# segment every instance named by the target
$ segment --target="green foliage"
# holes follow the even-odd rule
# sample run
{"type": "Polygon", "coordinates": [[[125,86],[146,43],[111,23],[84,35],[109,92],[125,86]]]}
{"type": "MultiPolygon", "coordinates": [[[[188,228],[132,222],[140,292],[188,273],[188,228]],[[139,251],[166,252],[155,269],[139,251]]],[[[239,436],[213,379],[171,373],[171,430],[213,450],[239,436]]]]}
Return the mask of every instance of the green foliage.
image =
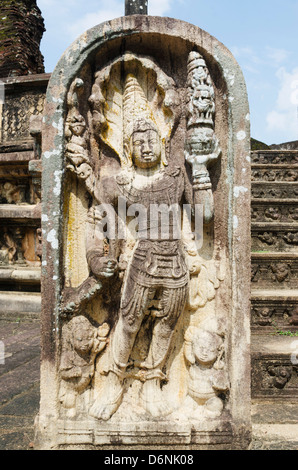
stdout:
{"type": "Polygon", "coordinates": [[[272,322],[272,326],[274,327],[275,331],[274,335],[282,336],[293,337],[298,337],[298,332],[294,332],[281,330],[275,322],[272,322]]]}
{"type": "Polygon", "coordinates": [[[255,139],[251,138],[251,149],[252,151],[263,150],[270,150],[270,147],[266,144],[255,139]]]}

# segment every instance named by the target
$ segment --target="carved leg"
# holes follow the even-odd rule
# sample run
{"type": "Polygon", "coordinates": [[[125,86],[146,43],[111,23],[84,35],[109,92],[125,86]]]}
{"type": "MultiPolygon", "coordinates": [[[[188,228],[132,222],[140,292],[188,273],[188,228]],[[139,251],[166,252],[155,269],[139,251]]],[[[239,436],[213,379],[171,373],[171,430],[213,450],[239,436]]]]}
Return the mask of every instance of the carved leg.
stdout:
{"type": "Polygon", "coordinates": [[[170,346],[175,327],[178,319],[185,306],[187,293],[186,286],[178,289],[164,289],[161,301],[162,311],[165,316],[161,318],[157,318],[154,327],[151,345],[147,359],[145,363],[143,363],[143,367],[148,370],[147,375],[147,380],[143,386],[142,399],[148,412],[155,417],[161,416],[165,416],[171,413],[172,409],[166,402],[162,395],[161,382],[165,377],[162,371],[170,346]]]}
{"type": "Polygon", "coordinates": [[[128,300],[125,297],[126,292],[124,292],[124,299],[121,303],[120,317],[118,322],[112,342],[112,350],[114,363],[121,368],[126,368],[137,335],[143,322],[146,311],[155,293],[155,289],[143,287],[135,283],[128,283],[130,290],[128,300]]]}
{"type": "Polygon", "coordinates": [[[104,420],[106,421],[110,419],[112,415],[116,412],[121,403],[123,394],[123,372],[120,371],[117,373],[111,370],[106,378],[105,386],[102,393],[100,397],[94,402],[89,411],[89,414],[95,418],[104,420]]]}
{"type": "Polygon", "coordinates": [[[143,321],[146,309],[154,294],[151,288],[144,288],[135,284],[130,293],[129,301],[125,303],[125,308],[123,308],[124,301],[122,302],[119,321],[116,326],[113,338],[111,343],[112,359],[112,363],[107,377],[106,382],[100,397],[96,399],[89,412],[90,415],[98,419],[109,420],[119,407],[122,401],[123,393],[123,384],[126,367],[138,332],[143,321]]]}

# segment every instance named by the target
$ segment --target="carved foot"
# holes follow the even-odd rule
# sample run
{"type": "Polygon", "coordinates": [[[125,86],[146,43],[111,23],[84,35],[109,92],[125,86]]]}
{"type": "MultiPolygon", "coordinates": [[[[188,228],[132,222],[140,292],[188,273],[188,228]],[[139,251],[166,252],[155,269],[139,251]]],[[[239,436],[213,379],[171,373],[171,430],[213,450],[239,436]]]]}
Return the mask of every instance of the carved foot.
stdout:
{"type": "Polygon", "coordinates": [[[92,417],[106,421],[108,421],[111,417],[117,410],[121,404],[123,393],[123,387],[120,378],[114,373],[110,372],[107,378],[105,386],[100,397],[94,402],[89,411],[89,413],[92,417]]]}
{"type": "Polygon", "coordinates": [[[142,395],[142,399],[145,409],[154,417],[166,416],[172,413],[172,409],[169,404],[165,402],[160,386],[160,379],[150,379],[145,382],[143,386],[142,395]]]}

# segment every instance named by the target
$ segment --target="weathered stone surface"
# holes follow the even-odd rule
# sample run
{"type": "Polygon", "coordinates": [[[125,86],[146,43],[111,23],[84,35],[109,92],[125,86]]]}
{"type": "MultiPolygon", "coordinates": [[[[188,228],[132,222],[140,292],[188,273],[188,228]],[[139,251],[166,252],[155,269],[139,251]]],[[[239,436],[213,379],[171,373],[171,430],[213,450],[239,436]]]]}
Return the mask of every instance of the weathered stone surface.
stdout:
{"type": "Polygon", "coordinates": [[[25,312],[28,313],[40,313],[41,307],[41,295],[38,293],[21,292],[23,293],[21,295],[19,292],[7,291],[0,292],[1,308],[0,310],[2,319],[2,313],[17,313],[21,314],[25,312]]]}
{"type": "Polygon", "coordinates": [[[298,267],[297,264],[298,258],[297,253],[274,253],[267,252],[263,253],[252,253],[252,283],[253,289],[256,283],[259,289],[274,289],[275,286],[279,289],[294,289],[297,285],[297,278],[298,274],[297,271],[298,267]]]}
{"type": "MultiPolygon", "coordinates": [[[[274,401],[256,402],[252,404],[252,414],[253,430],[251,450],[288,450],[297,450],[297,404],[287,404],[284,399],[274,401]]],[[[23,383],[23,388],[20,395],[16,396],[6,403],[0,406],[0,450],[23,450],[34,449],[34,419],[39,409],[39,385],[34,383],[29,375],[27,383],[23,383]]],[[[24,363],[20,351],[26,356],[32,347],[32,338],[35,338],[36,355],[40,353],[37,341],[39,331],[39,323],[33,324],[26,322],[8,322],[0,321],[0,340],[5,339],[7,349],[18,356],[15,366],[22,368],[24,363]]],[[[190,450],[190,446],[179,446],[179,450],[190,450]]],[[[167,452],[171,451],[171,445],[163,448],[167,452]]],[[[92,450],[93,445],[85,447],[92,450]]],[[[160,451],[161,446],[157,446],[160,451]]]]}
{"type": "Polygon", "coordinates": [[[269,402],[256,403],[258,402],[253,403],[252,408],[252,418],[254,425],[261,424],[266,424],[289,425],[297,425],[298,419],[298,405],[290,403],[291,404],[284,403],[281,401],[277,401],[276,403],[268,401],[269,402]]]}
{"type": "Polygon", "coordinates": [[[281,331],[290,331],[294,333],[297,332],[298,326],[298,295],[297,290],[293,291],[286,290],[276,291],[264,291],[256,289],[252,291],[252,309],[251,313],[252,317],[252,332],[261,334],[268,333],[269,335],[275,332],[277,327],[281,331]]]}
{"type": "MultiPolygon", "coordinates": [[[[272,333],[278,331],[282,334],[295,334],[298,325],[297,312],[297,255],[297,193],[297,167],[298,155],[297,151],[278,150],[264,150],[251,153],[252,163],[252,265],[252,330],[254,334],[268,334],[267,340],[263,335],[263,339],[270,347],[272,333]]],[[[253,361],[253,376],[260,374],[268,377],[266,371],[266,361],[270,363],[270,353],[276,368],[280,359],[280,366],[285,366],[285,358],[278,358],[272,350],[264,360],[253,361]]],[[[256,393],[258,378],[254,387],[254,393],[256,393]]],[[[273,394],[276,400],[279,394],[273,394]]]]}
{"type": "Polygon", "coordinates": [[[61,446],[114,445],[122,446],[169,445],[228,448],[247,447],[250,439],[249,288],[250,228],[248,219],[250,186],[249,155],[249,117],[243,76],[232,56],[223,45],[196,27],[176,20],[132,15],[105,23],[86,32],[61,59],[51,78],[48,88],[43,129],[43,206],[42,213],[44,237],[42,277],[43,283],[41,402],[37,428],[40,448],[53,448],[61,446]],[[204,207],[205,236],[203,246],[191,249],[181,246],[174,237],[166,240],[145,238],[136,245],[132,238],[120,254],[118,245],[110,236],[104,244],[98,237],[96,205],[113,200],[115,194],[125,194],[131,207],[132,202],[151,203],[171,202],[179,205],[187,193],[204,207]],[[208,361],[200,349],[204,346],[208,347],[208,361]],[[81,338],[74,322],[83,327],[81,338]],[[62,196],[64,196],[63,218],[61,212],[62,196]],[[125,50],[119,48],[125,39],[125,50]]]}
{"type": "MultiPolygon", "coordinates": [[[[0,106],[0,221],[2,229],[0,235],[0,266],[5,269],[1,273],[0,291],[38,292],[40,288],[39,273],[32,274],[32,268],[41,267],[41,213],[40,209],[41,191],[40,129],[44,98],[48,81],[50,75],[41,73],[42,74],[19,77],[4,77],[6,102],[0,106]],[[18,270],[21,266],[27,269],[18,270]]],[[[30,313],[31,303],[26,307],[22,308],[20,315],[26,312],[30,313]]],[[[2,305],[1,315],[7,316],[4,310],[6,303],[2,305]]],[[[12,310],[9,305],[7,313],[11,314],[12,310]]],[[[32,312],[33,316],[37,313],[35,307],[32,312]]],[[[29,300],[24,296],[23,301],[29,300]]]]}
{"type": "Polygon", "coordinates": [[[251,450],[293,450],[297,450],[298,446],[297,433],[298,435],[298,426],[293,424],[291,425],[267,425],[269,424],[261,425],[257,424],[253,426],[253,442],[252,440],[251,450]]]}
{"type": "Polygon", "coordinates": [[[296,403],[298,396],[297,392],[298,382],[297,369],[298,343],[298,339],[294,337],[277,335],[268,337],[260,336],[254,336],[252,344],[252,395],[254,399],[288,399],[289,402],[296,403]]]}
{"type": "Polygon", "coordinates": [[[274,150],[297,150],[298,148],[298,142],[297,140],[295,141],[286,142],[281,144],[276,144],[270,145],[270,148],[274,150]]]}
{"type": "Polygon", "coordinates": [[[0,365],[0,387],[1,391],[0,404],[0,450],[27,450],[34,439],[34,417],[38,411],[39,401],[39,367],[38,367],[40,352],[40,327],[39,322],[24,322],[6,321],[0,320],[0,340],[3,341],[5,348],[5,363],[0,365]]]}
{"type": "Polygon", "coordinates": [[[148,13],[148,1],[146,0],[125,0],[125,16],[129,15],[140,14],[147,15],[148,13]]]}
{"type": "Polygon", "coordinates": [[[2,108],[2,119],[1,142],[6,145],[11,144],[22,143],[33,140],[30,133],[30,119],[32,116],[36,118],[42,115],[46,88],[50,74],[41,74],[39,75],[33,75],[29,78],[25,77],[9,78],[3,79],[5,86],[5,102],[2,108]]]}
{"type": "Polygon", "coordinates": [[[294,223],[274,223],[262,222],[260,223],[254,223],[252,227],[252,252],[264,252],[279,253],[284,252],[286,253],[297,252],[298,238],[298,224],[294,223]]]}
{"type": "Polygon", "coordinates": [[[260,165],[269,165],[273,167],[280,168],[284,165],[286,166],[291,165],[298,165],[298,154],[297,150],[293,150],[288,151],[284,150],[266,150],[264,151],[253,151],[251,154],[252,164],[255,168],[260,165]]]}

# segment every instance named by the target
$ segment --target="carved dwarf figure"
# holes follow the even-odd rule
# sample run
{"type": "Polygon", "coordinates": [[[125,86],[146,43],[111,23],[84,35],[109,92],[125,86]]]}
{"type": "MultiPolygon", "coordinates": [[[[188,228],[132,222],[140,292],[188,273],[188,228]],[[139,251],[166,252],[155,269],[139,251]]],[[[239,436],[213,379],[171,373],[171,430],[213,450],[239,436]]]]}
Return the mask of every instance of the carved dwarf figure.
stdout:
{"type": "Polygon", "coordinates": [[[88,387],[94,375],[94,365],[96,357],[106,346],[108,341],[107,337],[109,332],[109,327],[106,323],[97,328],[93,327],[86,317],[81,315],[72,319],[63,329],[62,335],[63,339],[62,352],[60,368],[60,375],[63,381],[63,385],[60,395],[60,399],[65,408],[71,409],[75,407],[76,400],[76,396],[84,392],[88,387]]]}
{"type": "Polygon", "coordinates": [[[204,406],[204,413],[210,416],[215,417],[220,415],[223,409],[223,403],[219,395],[228,391],[229,387],[227,374],[224,368],[223,356],[224,354],[224,345],[223,340],[218,334],[197,328],[190,327],[185,335],[185,343],[184,352],[186,360],[190,364],[189,373],[187,408],[194,411],[199,406],[204,406]]]}

